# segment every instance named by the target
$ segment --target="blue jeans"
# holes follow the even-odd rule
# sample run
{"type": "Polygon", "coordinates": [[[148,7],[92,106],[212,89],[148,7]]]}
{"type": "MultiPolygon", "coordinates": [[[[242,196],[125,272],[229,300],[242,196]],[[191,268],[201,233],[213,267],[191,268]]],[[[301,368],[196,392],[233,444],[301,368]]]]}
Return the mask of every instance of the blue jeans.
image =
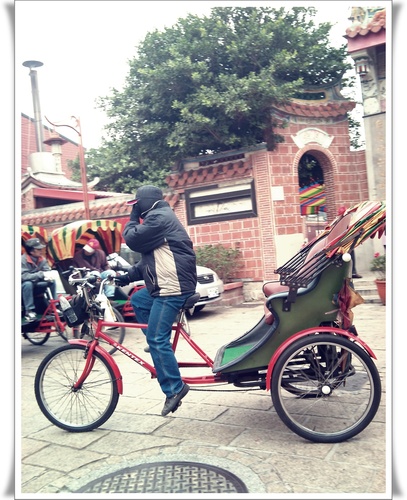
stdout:
{"type": "Polygon", "coordinates": [[[171,341],[172,326],[176,319],[177,315],[187,299],[193,294],[190,293],[177,296],[155,297],[151,297],[146,288],[142,288],[131,296],[131,304],[136,315],[137,322],[149,324],[147,329],[143,329],[148,344],[150,348],[150,352],[157,374],[157,378],[162,390],[167,397],[171,397],[180,392],[184,384],[181,379],[181,375],[175,355],[172,348],[171,341]]]}
{"type": "Polygon", "coordinates": [[[53,299],[57,299],[56,286],[56,281],[42,281],[38,282],[28,281],[23,281],[22,284],[22,299],[26,314],[30,311],[35,311],[34,294],[44,293],[47,287],[50,288],[53,299]]]}

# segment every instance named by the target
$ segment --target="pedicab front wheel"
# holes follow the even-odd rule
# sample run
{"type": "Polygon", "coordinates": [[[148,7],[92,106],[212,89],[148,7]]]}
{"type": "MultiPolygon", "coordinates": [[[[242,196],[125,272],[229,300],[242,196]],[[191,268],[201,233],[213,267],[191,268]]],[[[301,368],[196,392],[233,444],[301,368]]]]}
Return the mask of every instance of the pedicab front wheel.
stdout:
{"type": "Polygon", "coordinates": [[[74,345],[68,344],[53,351],[46,356],[38,367],[35,378],[35,396],[40,409],[46,418],[55,425],[67,431],[74,432],[85,432],[90,431],[100,426],[108,420],[113,413],[118,403],[119,395],[116,379],[112,368],[106,358],[94,350],[92,368],[87,377],[80,387],[75,388],[75,383],[84,370],[87,354],[85,345],[74,345]]]}
{"type": "Polygon", "coordinates": [[[349,339],[331,334],[315,334],[300,339],[288,347],[279,357],[273,371],[271,385],[271,396],[276,412],[287,427],[300,436],[313,442],[334,443],[350,439],[365,429],[374,417],[379,407],[381,396],[381,385],[379,373],[372,359],[365,350],[349,339]]]}

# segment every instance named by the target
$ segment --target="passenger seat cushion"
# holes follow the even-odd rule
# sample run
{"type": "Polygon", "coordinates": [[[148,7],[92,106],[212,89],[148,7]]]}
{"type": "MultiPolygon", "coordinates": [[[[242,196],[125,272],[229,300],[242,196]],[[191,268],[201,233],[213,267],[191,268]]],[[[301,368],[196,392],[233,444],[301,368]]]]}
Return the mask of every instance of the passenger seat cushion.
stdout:
{"type": "Polygon", "coordinates": [[[289,291],[289,287],[285,285],[281,285],[279,281],[270,281],[272,282],[268,282],[264,283],[263,288],[263,292],[266,297],[270,297],[272,295],[277,294],[275,293],[287,292],[289,291]]]}

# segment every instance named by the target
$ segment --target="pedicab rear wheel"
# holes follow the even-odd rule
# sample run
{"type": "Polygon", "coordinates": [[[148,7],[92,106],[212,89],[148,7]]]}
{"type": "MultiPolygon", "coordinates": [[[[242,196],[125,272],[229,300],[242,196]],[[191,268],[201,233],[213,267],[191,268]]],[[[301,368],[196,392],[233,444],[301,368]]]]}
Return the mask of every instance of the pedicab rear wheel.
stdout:
{"type": "Polygon", "coordinates": [[[311,441],[329,443],[341,442],[357,435],[367,427],[374,417],[379,407],[381,396],[381,385],[379,373],[372,359],[365,350],[347,338],[331,334],[315,334],[297,340],[280,355],[273,370],[271,385],[271,396],[276,412],[287,427],[300,436],[311,441]]]}
{"type": "Polygon", "coordinates": [[[31,331],[27,331],[23,332],[23,337],[27,339],[30,343],[37,346],[42,345],[46,343],[50,336],[50,333],[37,332],[35,330],[31,331]]]}

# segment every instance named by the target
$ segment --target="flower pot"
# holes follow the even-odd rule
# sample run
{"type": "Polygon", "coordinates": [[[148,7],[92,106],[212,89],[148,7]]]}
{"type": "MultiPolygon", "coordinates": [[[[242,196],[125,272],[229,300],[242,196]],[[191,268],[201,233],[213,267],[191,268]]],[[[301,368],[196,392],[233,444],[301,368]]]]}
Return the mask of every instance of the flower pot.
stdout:
{"type": "Polygon", "coordinates": [[[379,297],[383,305],[386,305],[386,280],[382,280],[376,279],[375,281],[379,297]]]}

